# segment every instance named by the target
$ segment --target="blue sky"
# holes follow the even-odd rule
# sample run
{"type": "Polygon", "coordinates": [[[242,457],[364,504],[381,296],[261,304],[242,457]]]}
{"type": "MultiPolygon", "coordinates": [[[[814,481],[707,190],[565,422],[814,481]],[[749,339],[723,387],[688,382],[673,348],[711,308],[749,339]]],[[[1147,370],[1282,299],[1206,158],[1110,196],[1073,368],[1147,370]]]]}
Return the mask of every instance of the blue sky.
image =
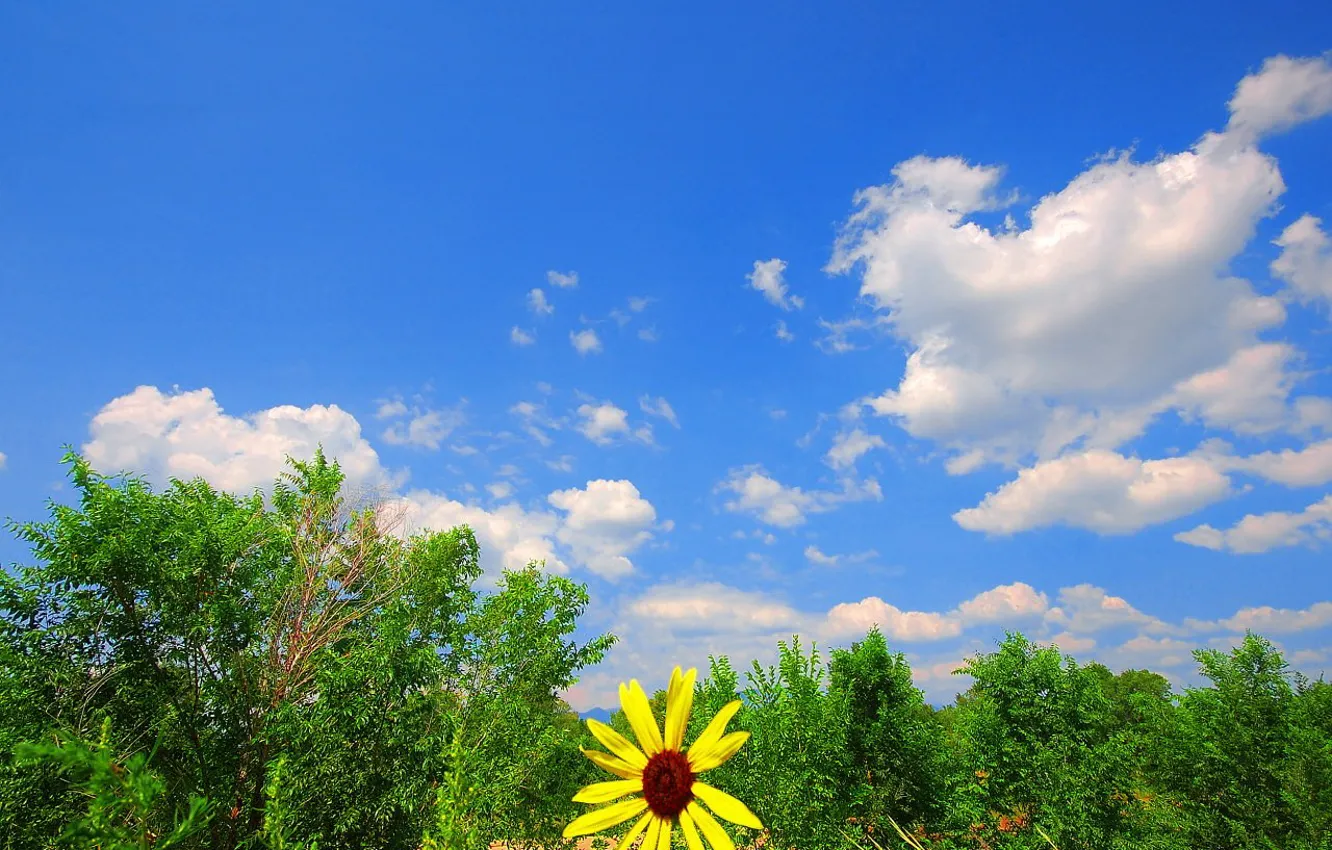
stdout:
{"type": "MultiPolygon", "coordinates": [[[[777,639],[793,634],[844,646],[878,622],[938,703],[966,685],[948,672],[1012,628],[1116,668],[1149,666],[1191,683],[1190,647],[1227,647],[1249,626],[1280,642],[1300,670],[1316,675],[1332,663],[1332,500],[1332,336],[1330,12],[1307,5],[1120,5],[1111,17],[1042,3],[1027,7],[837,4],[591,6],[431,4],[217,7],[8,4],[0,18],[0,282],[0,515],[36,519],[61,490],[60,445],[78,445],[104,470],[205,477],[242,491],[272,480],[285,453],[307,454],[320,442],[346,464],[354,486],[378,490],[408,527],[473,524],[490,574],[533,557],[590,586],[584,634],[611,629],[623,640],[568,696],[577,709],[611,704],[618,680],[664,681],[673,663],[705,665],[709,652],[771,661],[777,639]]],[[[24,560],[20,545],[5,539],[0,560],[24,560]]]]}

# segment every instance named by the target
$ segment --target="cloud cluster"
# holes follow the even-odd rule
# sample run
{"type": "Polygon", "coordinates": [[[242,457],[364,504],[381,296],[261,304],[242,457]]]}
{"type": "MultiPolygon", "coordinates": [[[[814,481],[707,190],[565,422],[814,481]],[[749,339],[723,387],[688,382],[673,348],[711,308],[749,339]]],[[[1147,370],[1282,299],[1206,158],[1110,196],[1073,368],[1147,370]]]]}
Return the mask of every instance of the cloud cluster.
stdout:
{"type": "MultiPolygon", "coordinates": [[[[962,475],[990,462],[1021,469],[1016,479],[954,517],[966,529],[1003,533],[1062,523],[1105,533],[1125,533],[1185,515],[1234,493],[1222,471],[1197,457],[1140,460],[1118,452],[1167,412],[1239,434],[1303,434],[1332,427],[1332,399],[1293,395],[1304,376],[1302,354],[1295,346],[1259,337],[1285,323],[1287,297],[1259,294],[1249,282],[1226,271],[1252,240],[1259,222],[1274,213],[1285,186],[1275,160],[1257,147],[1265,136],[1332,112],[1332,66],[1326,58],[1273,58],[1237,85],[1226,130],[1207,133],[1190,149],[1140,163],[1127,153],[1109,154],[1031,208],[1029,226],[1020,228],[1011,216],[995,230],[976,223],[974,215],[1008,208],[1017,196],[1001,191],[1002,169],[953,157],[915,157],[893,168],[893,182],[861,190],[826,270],[859,275],[861,293],[910,353],[898,385],[860,400],[856,409],[891,419],[913,437],[934,442],[950,452],[948,472],[962,475]]],[[[1319,221],[1307,215],[1284,229],[1273,270],[1301,300],[1324,298],[1332,289],[1332,256],[1319,221]]],[[[841,334],[831,334],[833,350],[846,347],[841,334]]]]}
{"type": "Polygon", "coordinates": [[[796,486],[787,486],[768,475],[762,466],[752,465],[731,470],[727,478],[718,485],[718,491],[733,494],[725,503],[727,511],[751,514],[763,523],[780,528],[790,528],[803,524],[808,514],[828,512],[845,503],[869,500],[882,500],[882,492],[877,480],[870,478],[860,481],[848,478],[842,480],[842,490],[805,490],[796,486]]]}
{"type": "MultiPolygon", "coordinates": [[[[109,402],[93,418],[83,452],[96,469],[106,472],[130,470],[160,484],[169,478],[203,478],[224,491],[245,492],[268,486],[285,467],[287,456],[307,460],[321,444],[327,455],[339,461],[352,488],[373,488],[385,496],[382,509],[406,533],[428,529],[443,530],[465,523],[472,527],[482,548],[482,565],[490,582],[505,568],[518,568],[532,561],[546,561],[547,569],[564,574],[572,565],[613,580],[634,570],[630,556],[668,526],[657,522],[655,508],[628,480],[591,480],[583,487],[553,491],[546,498],[546,508],[528,508],[511,501],[488,508],[420,488],[392,495],[403,479],[386,471],[352,415],[334,406],[276,407],[239,418],[225,413],[208,389],[168,394],[147,385],[109,402]]],[[[399,399],[382,402],[376,414],[384,418],[408,416],[413,411],[399,399]]],[[[488,485],[491,498],[501,501],[512,497],[512,485],[506,481],[488,485]]],[[[520,414],[535,420],[541,411],[533,403],[519,403],[520,414]]],[[[511,477],[519,470],[506,464],[499,473],[511,477]]]]}

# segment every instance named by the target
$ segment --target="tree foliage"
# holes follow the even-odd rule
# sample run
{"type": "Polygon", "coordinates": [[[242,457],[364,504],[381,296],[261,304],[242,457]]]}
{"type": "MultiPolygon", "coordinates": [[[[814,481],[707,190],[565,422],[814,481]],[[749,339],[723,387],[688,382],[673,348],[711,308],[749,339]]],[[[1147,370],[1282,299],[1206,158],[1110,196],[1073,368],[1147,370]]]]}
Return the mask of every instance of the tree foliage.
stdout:
{"type": "MultiPolygon", "coordinates": [[[[320,454],[291,466],[266,495],[233,496],[196,481],[174,481],[160,493],[134,477],[104,478],[74,454],[65,458],[79,497],[75,505],[51,504],[49,520],[11,526],[32,549],[34,563],[0,574],[0,850],[44,850],[51,847],[285,850],[478,848],[497,840],[553,849],[565,824],[585,808],[570,799],[581,786],[606,778],[578,750],[600,747],[559,694],[612,648],[612,635],[572,640],[588,598],[585,587],[531,566],[499,575],[494,591],[477,590],[482,571],[476,539],[467,527],[402,536],[384,505],[349,505],[338,466],[320,454]]],[[[1084,664],[1016,633],[964,663],[973,685],[952,704],[936,711],[915,686],[908,660],[876,630],[827,657],[796,637],[778,644],[776,665],[751,664],[742,678],[727,656],[714,656],[696,689],[686,744],[732,699],[743,702],[730,727],[752,735],[736,756],[704,778],[748,803],[767,830],[732,829],[738,843],[812,850],[897,841],[896,825],[917,845],[935,848],[1194,848],[1212,850],[1332,850],[1332,685],[1292,675],[1276,646],[1250,633],[1232,650],[1194,653],[1205,685],[1176,694],[1159,673],[1084,664]]],[[[649,702],[660,723],[665,713],[665,692],[657,689],[649,702]]],[[[610,725],[632,734],[618,710],[610,725]]]]}

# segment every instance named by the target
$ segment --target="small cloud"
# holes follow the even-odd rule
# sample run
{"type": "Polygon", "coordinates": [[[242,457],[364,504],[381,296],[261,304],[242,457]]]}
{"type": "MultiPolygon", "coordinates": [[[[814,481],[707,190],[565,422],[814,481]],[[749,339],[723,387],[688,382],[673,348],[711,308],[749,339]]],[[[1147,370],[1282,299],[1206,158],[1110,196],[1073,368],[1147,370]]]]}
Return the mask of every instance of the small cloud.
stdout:
{"type": "Polygon", "coordinates": [[[539,392],[545,395],[550,395],[553,391],[553,386],[545,381],[536,383],[536,387],[539,392]]]}
{"type": "Polygon", "coordinates": [[[787,418],[788,412],[783,409],[772,409],[768,411],[769,416],[774,420],[781,420],[787,418]]]}
{"type": "Polygon", "coordinates": [[[775,334],[778,339],[784,343],[788,343],[795,340],[795,335],[789,329],[784,320],[779,320],[775,326],[775,334]]]}
{"type": "Polygon", "coordinates": [[[659,340],[659,335],[655,327],[641,328],[637,333],[639,340],[646,342],[655,342],[659,340]]]}
{"type": "Polygon", "coordinates": [[[560,288],[574,288],[578,286],[579,278],[577,271],[572,271],[565,273],[551,270],[546,272],[546,278],[549,285],[560,288]]]}
{"type": "Polygon", "coordinates": [[[569,473],[573,471],[573,464],[574,458],[569,455],[562,455],[559,459],[545,461],[546,466],[555,471],[569,473]]]}
{"type": "Polygon", "coordinates": [[[408,408],[402,400],[398,399],[389,401],[381,401],[375,415],[379,419],[391,418],[404,415],[408,412],[408,408]]]}
{"type": "Polygon", "coordinates": [[[513,485],[508,482],[495,482],[490,484],[486,485],[486,489],[494,499],[504,499],[510,496],[514,491],[513,485]]]}
{"type": "Polygon", "coordinates": [[[870,434],[858,428],[848,432],[840,433],[834,437],[834,444],[825,456],[825,460],[833,469],[843,469],[853,467],[859,458],[873,449],[886,447],[886,442],[879,436],[870,434]]]}
{"type": "Polygon", "coordinates": [[[0,470],[5,469],[7,462],[7,456],[4,452],[0,452],[0,470]]]}
{"type": "Polygon", "coordinates": [[[634,296],[628,299],[628,306],[631,311],[636,313],[641,312],[651,303],[651,298],[634,296]]]}
{"type": "Polygon", "coordinates": [[[767,261],[755,261],[753,270],[747,277],[752,288],[762,293],[769,302],[787,311],[804,308],[803,298],[788,293],[788,288],[784,279],[784,272],[787,266],[785,261],[775,258],[767,261]]]}
{"type": "Polygon", "coordinates": [[[407,445],[437,450],[441,442],[451,433],[465,422],[465,415],[459,409],[416,411],[414,416],[406,423],[398,422],[391,426],[383,432],[382,436],[385,441],[394,445],[407,445]]]}
{"type": "Polygon", "coordinates": [[[610,311],[609,316],[619,327],[623,327],[629,323],[631,319],[629,314],[617,308],[610,311]]]}
{"type": "Polygon", "coordinates": [[[528,294],[527,299],[529,308],[534,313],[538,315],[551,315],[554,311],[554,307],[547,299],[544,291],[539,288],[534,288],[528,294]]]}
{"type": "Polygon", "coordinates": [[[804,551],[805,557],[812,563],[829,566],[836,565],[841,558],[836,555],[828,555],[819,550],[816,546],[808,545],[804,551]]]}
{"type": "Polygon", "coordinates": [[[455,444],[450,446],[450,450],[458,455],[467,456],[472,456],[478,454],[479,450],[473,446],[460,444],[455,444]]]}
{"type": "Polygon", "coordinates": [[[570,333],[571,343],[581,356],[593,353],[600,353],[602,349],[602,343],[594,330],[589,328],[584,330],[570,333]]]}
{"type": "Polygon", "coordinates": [[[679,429],[680,425],[676,413],[664,397],[658,397],[654,401],[650,395],[645,395],[640,398],[640,409],[649,415],[665,419],[674,427],[679,429]]]}
{"type": "Polygon", "coordinates": [[[528,346],[534,344],[535,340],[534,335],[516,326],[511,328],[510,339],[513,344],[520,346],[528,346]]]}

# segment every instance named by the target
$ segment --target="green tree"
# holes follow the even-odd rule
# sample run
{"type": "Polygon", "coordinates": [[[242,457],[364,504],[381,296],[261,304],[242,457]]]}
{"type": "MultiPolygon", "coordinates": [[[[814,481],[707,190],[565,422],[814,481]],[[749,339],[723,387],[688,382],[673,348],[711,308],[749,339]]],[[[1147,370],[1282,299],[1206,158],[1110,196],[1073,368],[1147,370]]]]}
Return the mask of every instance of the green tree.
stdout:
{"type": "MultiPolygon", "coordinates": [[[[72,453],[66,459],[79,495],[78,505],[52,505],[50,521],[13,526],[38,562],[0,577],[0,739],[7,749],[64,728],[89,741],[107,719],[113,732],[103,747],[121,758],[145,752],[145,742],[157,744],[145,765],[163,784],[144,823],[163,836],[196,796],[217,809],[198,845],[223,850],[274,843],[266,814],[276,798],[282,811],[281,836],[294,846],[414,848],[438,817],[438,788],[459,775],[458,748],[484,755],[469,762],[467,782],[487,788],[467,813],[482,834],[571,816],[577,807],[568,800],[587,774],[570,756],[568,718],[553,694],[573,682],[576,669],[600,660],[613,639],[606,635],[581,644],[568,639],[588,599],[582,587],[532,568],[506,573],[496,592],[481,597],[471,589],[480,572],[477,542],[467,527],[401,538],[383,506],[353,507],[344,502],[340,468],[319,452],[311,462],[294,462],[266,498],[218,493],[202,481],[175,481],[161,494],[134,477],[106,478],[72,453]],[[281,783],[269,773],[282,764],[281,783]]],[[[8,849],[45,847],[54,834],[79,816],[82,804],[54,765],[22,769],[8,751],[0,762],[0,831],[8,849]]]]}
{"type": "Polygon", "coordinates": [[[864,777],[866,789],[856,808],[859,819],[889,833],[886,816],[906,826],[936,820],[943,798],[943,730],[913,681],[910,667],[902,653],[891,653],[877,626],[861,642],[853,643],[850,650],[834,650],[830,667],[830,693],[845,704],[847,715],[847,749],[858,777],[864,777]]]}

